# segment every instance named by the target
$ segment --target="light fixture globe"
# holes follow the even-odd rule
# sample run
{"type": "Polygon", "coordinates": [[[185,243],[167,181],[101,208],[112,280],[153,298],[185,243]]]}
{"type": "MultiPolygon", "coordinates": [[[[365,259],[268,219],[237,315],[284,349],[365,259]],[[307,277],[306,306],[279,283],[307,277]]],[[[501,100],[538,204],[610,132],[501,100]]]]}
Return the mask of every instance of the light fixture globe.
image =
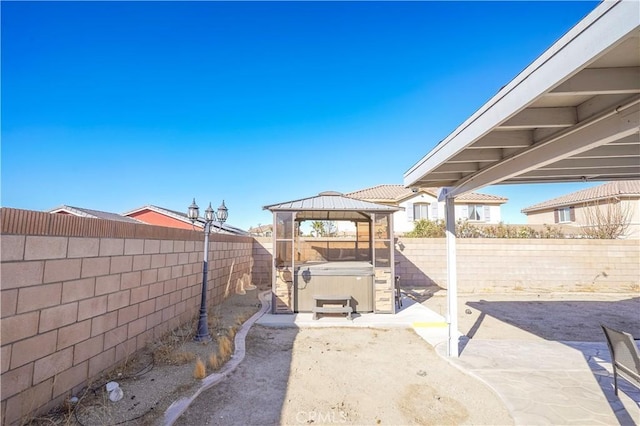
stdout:
{"type": "Polygon", "coordinates": [[[228,210],[223,200],[222,204],[218,207],[217,214],[217,218],[220,223],[223,223],[227,220],[228,216],[228,210]]]}
{"type": "Polygon", "coordinates": [[[214,211],[212,208],[212,206],[210,202],[209,205],[207,209],[205,211],[205,219],[208,221],[213,221],[214,219],[214,211]]]}
{"type": "Polygon", "coordinates": [[[193,222],[199,217],[199,208],[195,201],[194,197],[192,204],[189,206],[188,211],[188,215],[189,219],[193,222]]]}

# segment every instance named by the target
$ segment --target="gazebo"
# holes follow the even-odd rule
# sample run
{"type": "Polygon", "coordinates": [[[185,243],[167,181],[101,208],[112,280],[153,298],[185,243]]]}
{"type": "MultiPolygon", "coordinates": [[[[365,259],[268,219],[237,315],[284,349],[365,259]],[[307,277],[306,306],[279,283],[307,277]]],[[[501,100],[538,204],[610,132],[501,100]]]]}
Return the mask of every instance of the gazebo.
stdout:
{"type": "Polygon", "coordinates": [[[319,297],[331,300],[346,295],[348,303],[355,312],[395,313],[394,292],[395,273],[393,229],[393,213],[399,209],[393,206],[372,203],[343,196],[341,193],[329,191],[312,197],[265,206],[273,215],[273,250],[272,313],[288,314],[302,312],[313,312],[319,297]],[[318,222],[352,222],[354,231],[351,235],[340,238],[333,237],[303,236],[300,227],[305,221],[318,222]]]}

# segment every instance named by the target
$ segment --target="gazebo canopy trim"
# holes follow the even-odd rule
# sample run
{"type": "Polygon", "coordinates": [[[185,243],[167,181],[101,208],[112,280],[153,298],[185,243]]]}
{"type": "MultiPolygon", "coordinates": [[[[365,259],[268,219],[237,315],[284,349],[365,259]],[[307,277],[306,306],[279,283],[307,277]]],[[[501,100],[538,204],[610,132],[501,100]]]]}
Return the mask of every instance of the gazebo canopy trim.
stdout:
{"type": "Polygon", "coordinates": [[[340,193],[336,192],[322,192],[316,196],[272,205],[264,206],[263,209],[267,209],[273,212],[282,211],[311,212],[332,212],[336,220],[352,220],[363,219],[361,213],[392,213],[401,209],[393,206],[372,203],[347,197],[340,193]],[[342,218],[340,218],[339,212],[344,213],[342,218]],[[346,213],[354,213],[350,215],[346,213]]]}
{"type": "Polygon", "coordinates": [[[343,221],[362,222],[367,222],[371,221],[371,216],[363,212],[341,211],[302,211],[296,213],[296,221],[313,220],[343,221]]]}

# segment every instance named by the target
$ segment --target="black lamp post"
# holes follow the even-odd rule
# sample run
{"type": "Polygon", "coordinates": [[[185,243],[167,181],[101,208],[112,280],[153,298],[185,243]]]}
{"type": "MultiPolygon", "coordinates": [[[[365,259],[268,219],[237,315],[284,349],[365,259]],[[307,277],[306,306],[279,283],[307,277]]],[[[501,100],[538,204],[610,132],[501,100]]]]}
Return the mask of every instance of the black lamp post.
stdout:
{"type": "Polygon", "coordinates": [[[211,340],[208,329],[207,312],[207,283],[208,263],[209,241],[209,234],[211,229],[211,225],[214,220],[222,224],[225,222],[228,216],[228,210],[223,201],[216,212],[212,209],[211,202],[205,212],[205,218],[199,218],[199,208],[194,199],[189,207],[188,216],[192,223],[198,222],[204,224],[204,234],[205,236],[204,243],[203,277],[201,301],[197,333],[193,340],[207,342],[211,340]]]}

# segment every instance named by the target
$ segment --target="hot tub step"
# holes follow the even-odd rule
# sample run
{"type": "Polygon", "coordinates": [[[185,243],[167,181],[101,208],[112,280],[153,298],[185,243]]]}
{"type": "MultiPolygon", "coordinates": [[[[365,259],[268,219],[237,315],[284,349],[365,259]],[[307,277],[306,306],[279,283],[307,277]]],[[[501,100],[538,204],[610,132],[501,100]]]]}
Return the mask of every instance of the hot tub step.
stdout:
{"type": "Polygon", "coordinates": [[[318,313],[346,313],[349,320],[352,319],[351,315],[353,311],[352,306],[318,306],[313,308],[313,319],[316,320],[318,313]]]}

